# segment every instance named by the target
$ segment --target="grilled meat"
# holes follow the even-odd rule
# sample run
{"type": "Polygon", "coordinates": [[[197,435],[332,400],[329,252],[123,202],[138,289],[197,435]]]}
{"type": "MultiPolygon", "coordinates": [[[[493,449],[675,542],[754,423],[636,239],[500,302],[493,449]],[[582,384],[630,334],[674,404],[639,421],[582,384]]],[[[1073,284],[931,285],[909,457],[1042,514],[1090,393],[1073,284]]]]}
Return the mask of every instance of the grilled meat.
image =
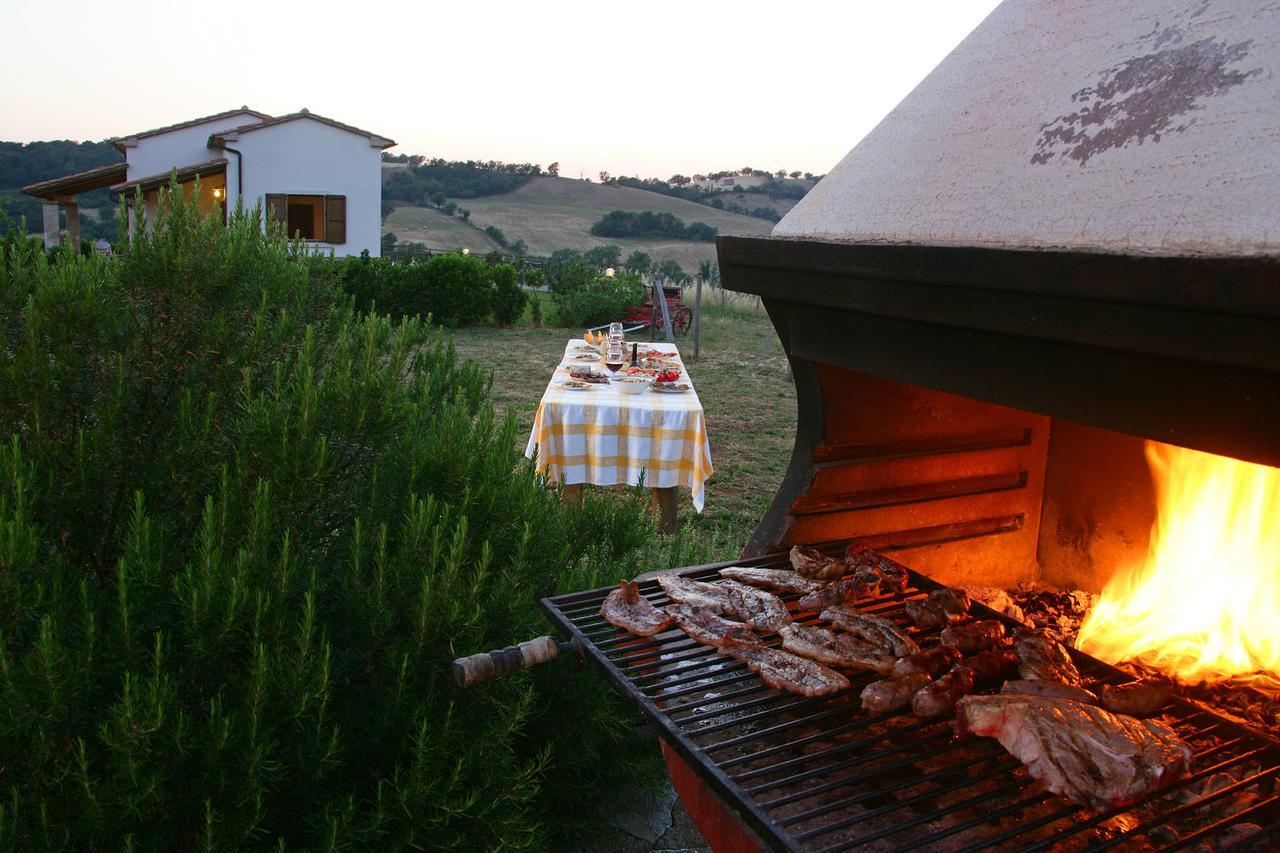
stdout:
{"type": "Polygon", "coordinates": [[[931,592],[927,598],[923,600],[906,602],[905,609],[908,616],[917,626],[924,628],[942,628],[965,617],[970,606],[970,599],[962,592],[950,589],[942,589],[931,592]]]}
{"type": "Polygon", "coordinates": [[[1052,699],[1065,699],[1092,705],[1097,704],[1098,698],[1095,694],[1081,687],[1064,684],[1056,681],[1040,680],[1011,680],[1002,685],[1000,693],[1004,695],[1014,695],[1033,696],[1052,699]]]}
{"type": "Polygon", "coordinates": [[[756,588],[733,581],[726,581],[722,585],[728,596],[730,612],[754,630],[762,632],[773,632],[791,621],[791,616],[782,601],[772,594],[756,588]]]}
{"type": "Polygon", "coordinates": [[[878,680],[867,685],[860,694],[863,709],[875,713],[881,713],[897,710],[910,704],[916,693],[932,681],[927,673],[912,673],[901,677],[878,680]]]}
{"type": "Polygon", "coordinates": [[[1019,673],[1023,679],[1056,681],[1073,686],[1080,686],[1082,681],[1081,677],[1064,646],[1053,637],[1041,629],[1022,633],[1015,641],[1015,650],[1020,658],[1019,673]]]}
{"type": "Polygon", "coordinates": [[[880,574],[879,592],[884,595],[890,595],[904,592],[908,584],[909,579],[906,569],[898,564],[869,549],[861,549],[850,553],[848,560],[851,568],[869,567],[876,570],[880,574]]]}
{"type": "Polygon", "coordinates": [[[868,641],[879,645],[891,651],[896,658],[914,654],[920,651],[919,646],[900,628],[892,622],[879,616],[863,613],[844,606],[833,606],[822,611],[819,617],[868,641]]]}
{"type": "Polygon", "coordinates": [[[768,686],[812,697],[824,695],[848,688],[851,684],[845,676],[815,661],[781,650],[753,644],[742,644],[730,639],[720,648],[720,653],[744,661],[749,669],[757,673],[768,686]]]}
{"type": "Polygon", "coordinates": [[[821,584],[790,570],[736,567],[721,569],[721,576],[754,586],[782,593],[809,593],[820,588],[821,584]]]}
{"type": "Polygon", "coordinates": [[[1013,695],[975,696],[961,698],[957,708],[957,727],[977,735],[995,738],[1027,767],[1028,772],[1050,791],[1098,810],[1128,806],[1177,780],[1187,771],[1192,749],[1163,723],[1112,714],[1097,707],[1074,701],[1013,695]]]}
{"type": "Polygon", "coordinates": [[[681,629],[693,639],[702,644],[719,647],[730,641],[742,644],[760,643],[759,637],[743,624],[723,618],[713,610],[695,605],[671,605],[667,609],[681,629]]]}
{"type": "Polygon", "coordinates": [[[706,608],[718,613],[723,613],[730,609],[728,595],[724,588],[716,584],[693,580],[669,574],[659,574],[656,579],[663,590],[673,601],[682,604],[706,608]]]}
{"type": "Polygon", "coordinates": [[[892,671],[896,660],[882,647],[851,635],[837,632],[821,627],[790,624],[782,626],[779,632],[783,639],[782,648],[788,651],[833,666],[870,670],[885,674],[892,671]]]}
{"type": "Polygon", "coordinates": [[[824,554],[816,549],[797,545],[790,550],[790,558],[792,565],[796,572],[807,577],[828,580],[840,577],[845,574],[846,566],[844,561],[824,554]]]}
{"type": "Polygon", "coordinates": [[[961,664],[973,671],[976,684],[988,684],[1001,680],[1011,674],[1016,669],[1018,662],[1017,655],[1006,649],[991,649],[964,659],[961,664]]]}
{"type": "Polygon", "coordinates": [[[943,630],[939,638],[943,645],[954,646],[966,655],[985,650],[993,646],[1006,635],[1006,630],[1004,624],[995,620],[983,620],[965,624],[952,626],[943,630]]]}
{"type": "Polygon", "coordinates": [[[1172,696],[1172,690],[1165,684],[1151,680],[1115,685],[1104,685],[1100,691],[1100,705],[1108,711],[1142,717],[1153,714],[1167,703],[1172,696]]]}
{"type": "Polygon", "coordinates": [[[618,589],[610,592],[601,605],[601,614],[611,625],[641,636],[651,636],[671,626],[675,620],[672,616],[656,607],[639,593],[638,583],[623,580],[618,589]]]}
{"type": "Polygon", "coordinates": [[[862,568],[846,576],[821,584],[798,600],[797,607],[803,610],[819,611],[827,607],[844,604],[851,604],[858,599],[874,594],[878,586],[880,575],[874,569],[862,568]]]}
{"type": "Polygon", "coordinates": [[[974,672],[964,665],[957,665],[947,674],[919,690],[914,696],[911,703],[912,713],[920,717],[927,718],[948,715],[952,713],[958,701],[974,689],[974,672]]]}
{"type": "Polygon", "coordinates": [[[895,663],[892,672],[895,677],[899,677],[914,673],[924,673],[932,677],[936,677],[949,669],[961,660],[963,654],[957,649],[950,646],[939,646],[900,658],[895,663]]]}

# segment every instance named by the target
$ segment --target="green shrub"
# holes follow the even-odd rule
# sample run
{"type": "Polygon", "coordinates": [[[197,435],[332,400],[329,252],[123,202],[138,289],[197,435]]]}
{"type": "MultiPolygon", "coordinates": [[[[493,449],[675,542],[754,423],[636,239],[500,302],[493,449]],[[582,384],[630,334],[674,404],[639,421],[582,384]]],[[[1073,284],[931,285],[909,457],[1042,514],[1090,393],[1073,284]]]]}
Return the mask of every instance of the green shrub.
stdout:
{"type": "Polygon", "coordinates": [[[493,284],[492,308],[495,321],[501,325],[507,326],[515,322],[522,314],[527,301],[527,295],[519,285],[517,269],[513,265],[503,263],[492,267],[489,272],[493,284]]]}
{"type": "Polygon", "coordinates": [[[458,654],[503,646],[547,630],[535,604],[540,596],[609,582],[655,557],[640,502],[588,497],[581,510],[566,508],[518,453],[516,421],[494,416],[486,376],[417,320],[353,315],[340,274],[364,262],[320,262],[263,233],[256,215],[234,215],[225,228],[179,200],[111,260],[25,252],[10,242],[0,271],[0,847],[22,849],[357,848],[361,849],[551,847],[555,830],[591,806],[593,790],[638,767],[602,678],[567,665],[517,675],[465,692],[452,685],[449,661],[458,654]]]}
{"type": "Polygon", "coordinates": [[[566,327],[590,327],[621,320],[628,306],[641,304],[647,291],[638,276],[623,275],[610,278],[597,273],[587,282],[553,293],[552,297],[556,308],[555,318],[558,325],[566,327]]]}
{"type": "Polygon", "coordinates": [[[334,271],[344,290],[354,298],[357,309],[363,311],[373,310],[398,320],[404,317],[431,317],[433,322],[450,327],[473,325],[484,321],[494,308],[494,296],[487,265],[480,259],[458,254],[432,256],[428,261],[403,264],[387,259],[373,259],[366,256],[350,257],[334,262],[334,271]]]}

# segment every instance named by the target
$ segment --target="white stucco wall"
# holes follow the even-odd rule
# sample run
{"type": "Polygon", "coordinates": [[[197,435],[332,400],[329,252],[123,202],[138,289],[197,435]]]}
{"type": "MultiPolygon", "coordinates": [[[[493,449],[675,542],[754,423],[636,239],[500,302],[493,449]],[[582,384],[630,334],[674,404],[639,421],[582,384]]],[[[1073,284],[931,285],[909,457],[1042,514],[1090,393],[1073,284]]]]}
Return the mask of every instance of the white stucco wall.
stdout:
{"type": "Polygon", "coordinates": [[[260,118],[248,113],[238,113],[215,120],[153,136],[139,139],[135,147],[126,147],[127,179],[131,181],[167,172],[174,168],[195,164],[222,157],[222,152],[207,149],[207,141],[211,134],[240,126],[260,122],[260,118]]]}
{"type": "MultiPolygon", "coordinates": [[[[368,137],[348,132],[308,118],[299,119],[255,130],[226,143],[242,153],[243,185],[242,196],[246,209],[265,202],[265,195],[277,193],[300,195],[344,195],[347,200],[346,243],[332,246],[335,256],[358,255],[364,249],[375,257],[380,255],[381,195],[381,150],[371,144],[368,137]]],[[[228,177],[230,198],[235,202],[236,156],[228,153],[228,177]]]]}

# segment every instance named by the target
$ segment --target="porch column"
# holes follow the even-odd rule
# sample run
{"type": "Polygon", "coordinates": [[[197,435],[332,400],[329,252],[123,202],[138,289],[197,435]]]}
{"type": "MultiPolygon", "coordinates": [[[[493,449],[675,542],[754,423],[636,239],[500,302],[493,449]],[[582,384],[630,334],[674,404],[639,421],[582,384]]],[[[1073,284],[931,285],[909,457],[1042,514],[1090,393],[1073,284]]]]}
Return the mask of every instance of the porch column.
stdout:
{"type": "Polygon", "coordinates": [[[46,250],[57,246],[61,243],[61,236],[59,224],[59,203],[45,200],[42,206],[43,230],[46,250]]]}
{"type": "Polygon", "coordinates": [[[63,208],[65,213],[67,228],[67,237],[73,248],[78,252],[80,245],[80,230],[78,214],[78,203],[74,201],[64,203],[63,208]]]}

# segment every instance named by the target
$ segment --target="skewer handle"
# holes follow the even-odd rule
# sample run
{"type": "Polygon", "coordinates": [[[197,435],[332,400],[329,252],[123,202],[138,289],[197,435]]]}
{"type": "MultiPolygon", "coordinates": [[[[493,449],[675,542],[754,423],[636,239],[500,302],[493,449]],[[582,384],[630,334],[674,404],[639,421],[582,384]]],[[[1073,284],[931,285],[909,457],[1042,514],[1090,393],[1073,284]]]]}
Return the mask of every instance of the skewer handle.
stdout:
{"type": "Polygon", "coordinates": [[[456,659],[453,664],[454,679],[460,687],[466,688],[492,679],[511,671],[529,668],[555,659],[559,652],[559,646],[554,638],[544,635],[517,645],[494,651],[476,654],[456,659]]]}

